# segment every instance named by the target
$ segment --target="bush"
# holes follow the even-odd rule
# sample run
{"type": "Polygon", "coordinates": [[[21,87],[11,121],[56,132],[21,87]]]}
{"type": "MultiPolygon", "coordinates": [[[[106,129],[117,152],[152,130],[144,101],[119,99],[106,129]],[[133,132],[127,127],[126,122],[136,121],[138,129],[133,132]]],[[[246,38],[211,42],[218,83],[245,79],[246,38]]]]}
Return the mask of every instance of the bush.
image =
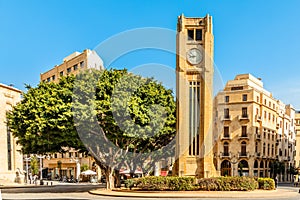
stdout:
{"type": "Polygon", "coordinates": [[[271,178],[259,178],[257,179],[258,183],[259,187],[258,187],[259,189],[270,190],[274,190],[275,188],[275,181],[271,178]]]}
{"type": "Polygon", "coordinates": [[[172,177],[152,176],[148,176],[150,177],[145,177],[134,179],[129,179],[125,181],[125,186],[128,187],[133,186],[133,185],[143,190],[154,190],[158,191],[162,190],[183,191],[194,190],[195,178],[191,177],[172,177]]]}
{"type": "Polygon", "coordinates": [[[199,179],[198,182],[197,186],[198,190],[211,191],[252,191],[256,189],[257,189],[258,185],[257,181],[255,179],[247,177],[219,177],[215,178],[207,178],[199,179]]]}

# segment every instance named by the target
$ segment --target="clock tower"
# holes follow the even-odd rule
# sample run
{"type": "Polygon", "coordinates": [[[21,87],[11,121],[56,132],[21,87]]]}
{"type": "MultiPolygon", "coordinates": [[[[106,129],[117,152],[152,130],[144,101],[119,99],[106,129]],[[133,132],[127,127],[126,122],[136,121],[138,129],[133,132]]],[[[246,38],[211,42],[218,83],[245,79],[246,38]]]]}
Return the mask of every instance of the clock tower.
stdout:
{"type": "Polygon", "coordinates": [[[176,150],[176,159],[174,171],[176,175],[183,176],[209,177],[218,176],[214,163],[213,156],[213,104],[213,76],[214,72],[213,63],[213,51],[214,43],[212,21],[212,17],[208,15],[203,18],[190,18],[182,15],[178,17],[177,32],[176,81],[177,111],[177,127],[176,150]]]}

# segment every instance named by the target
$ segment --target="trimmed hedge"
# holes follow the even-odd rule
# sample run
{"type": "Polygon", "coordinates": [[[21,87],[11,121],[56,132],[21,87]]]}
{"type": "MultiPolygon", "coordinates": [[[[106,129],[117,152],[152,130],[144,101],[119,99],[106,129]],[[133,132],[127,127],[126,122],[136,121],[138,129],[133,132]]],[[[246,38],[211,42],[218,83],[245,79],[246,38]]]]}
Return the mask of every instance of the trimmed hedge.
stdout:
{"type": "Polygon", "coordinates": [[[148,191],[161,191],[165,190],[174,191],[189,191],[193,190],[214,191],[252,191],[258,188],[260,189],[269,190],[275,189],[275,183],[273,179],[269,178],[256,178],[258,179],[247,177],[222,177],[206,178],[198,179],[196,184],[196,178],[192,177],[174,177],[166,176],[168,177],[156,176],[148,176],[150,177],[145,177],[133,179],[129,179],[125,181],[125,186],[130,189],[134,187],[141,190],[148,191]]]}
{"type": "Polygon", "coordinates": [[[259,189],[268,190],[272,190],[276,189],[275,186],[275,181],[271,178],[259,178],[257,179],[258,183],[258,187],[259,189]]]}
{"type": "Polygon", "coordinates": [[[192,177],[172,177],[152,176],[148,176],[150,177],[145,177],[134,179],[129,179],[125,181],[125,186],[128,188],[132,188],[133,186],[147,191],[151,190],[154,191],[168,190],[175,191],[185,191],[194,190],[194,185],[196,181],[196,179],[192,177]]]}
{"type": "Polygon", "coordinates": [[[198,182],[197,186],[198,190],[211,191],[252,191],[258,188],[258,184],[257,182],[254,178],[246,177],[217,177],[215,178],[207,178],[199,179],[198,182]]]}

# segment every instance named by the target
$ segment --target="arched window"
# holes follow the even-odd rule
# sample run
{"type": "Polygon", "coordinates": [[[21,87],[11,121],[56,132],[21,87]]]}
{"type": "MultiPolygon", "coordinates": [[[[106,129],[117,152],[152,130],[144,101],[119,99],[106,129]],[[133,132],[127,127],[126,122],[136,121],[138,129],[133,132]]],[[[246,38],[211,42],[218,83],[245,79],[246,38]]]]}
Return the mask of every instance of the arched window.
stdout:
{"type": "Polygon", "coordinates": [[[254,168],[258,168],[258,161],[256,159],[254,163],[254,168]]]}
{"type": "Polygon", "coordinates": [[[225,142],[223,147],[224,149],[223,153],[225,157],[226,156],[229,156],[229,146],[228,142],[225,142]]]}
{"type": "Polygon", "coordinates": [[[264,167],[264,162],[262,160],[260,163],[260,168],[263,169],[264,167]]]}
{"type": "Polygon", "coordinates": [[[231,164],[228,160],[224,160],[221,164],[221,176],[231,176],[231,164]]]}

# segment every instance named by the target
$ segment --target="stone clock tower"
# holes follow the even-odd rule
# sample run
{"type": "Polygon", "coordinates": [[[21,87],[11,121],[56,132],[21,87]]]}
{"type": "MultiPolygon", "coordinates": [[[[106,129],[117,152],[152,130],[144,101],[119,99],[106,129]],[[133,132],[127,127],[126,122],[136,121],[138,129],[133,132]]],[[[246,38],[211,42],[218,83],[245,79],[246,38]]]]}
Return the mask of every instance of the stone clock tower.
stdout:
{"type": "Polygon", "coordinates": [[[213,65],[214,40],[213,36],[212,17],[208,15],[203,18],[189,18],[182,15],[178,17],[177,32],[176,80],[177,108],[177,123],[176,158],[175,167],[174,171],[176,175],[183,176],[209,177],[218,176],[213,160],[213,134],[212,130],[213,116],[213,76],[214,72],[213,65]]]}

